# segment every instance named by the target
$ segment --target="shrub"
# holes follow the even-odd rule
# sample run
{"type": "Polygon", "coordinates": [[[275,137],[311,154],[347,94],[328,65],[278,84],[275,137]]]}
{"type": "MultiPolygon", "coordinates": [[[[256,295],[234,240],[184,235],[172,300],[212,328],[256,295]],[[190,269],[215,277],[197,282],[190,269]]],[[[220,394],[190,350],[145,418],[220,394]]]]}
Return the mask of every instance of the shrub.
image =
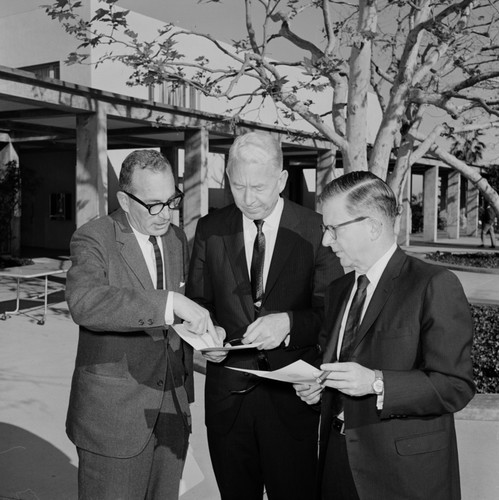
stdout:
{"type": "Polygon", "coordinates": [[[474,336],[472,350],[473,371],[478,393],[499,393],[499,306],[495,305],[475,305],[471,304],[471,309],[474,325],[474,336]]]}
{"type": "Polygon", "coordinates": [[[471,267],[475,267],[496,269],[499,268],[499,253],[491,252],[458,253],[436,251],[433,253],[427,253],[425,256],[427,259],[447,264],[461,265],[471,267]]]}

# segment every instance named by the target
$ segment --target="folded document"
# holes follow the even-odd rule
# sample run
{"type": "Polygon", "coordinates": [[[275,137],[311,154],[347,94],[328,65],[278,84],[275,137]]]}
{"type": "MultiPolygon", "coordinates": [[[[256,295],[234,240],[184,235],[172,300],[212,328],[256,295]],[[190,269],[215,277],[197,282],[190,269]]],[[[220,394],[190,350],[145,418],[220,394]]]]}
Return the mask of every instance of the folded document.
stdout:
{"type": "Polygon", "coordinates": [[[231,367],[227,367],[227,368],[248,373],[272,380],[294,383],[315,383],[317,378],[317,377],[312,374],[318,370],[318,369],[312,365],[302,360],[298,360],[291,364],[274,371],[267,371],[255,370],[231,367]]]}

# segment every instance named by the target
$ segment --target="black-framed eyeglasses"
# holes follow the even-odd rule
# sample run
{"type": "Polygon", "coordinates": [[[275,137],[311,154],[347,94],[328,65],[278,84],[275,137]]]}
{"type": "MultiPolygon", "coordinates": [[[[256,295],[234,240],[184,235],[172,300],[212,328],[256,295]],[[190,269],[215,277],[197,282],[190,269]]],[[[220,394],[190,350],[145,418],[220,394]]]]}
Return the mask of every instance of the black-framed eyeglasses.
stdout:
{"type": "Polygon", "coordinates": [[[123,191],[124,193],[147,209],[150,215],[157,215],[162,212],[162,211],[166,205],[170,210],[174,210],[179,208],[181,204],[185,194],[176,187],[175,189],[176,191],[174,196],[173,196],[165,202],[158,202],[150,204],[147,204],[140,199],[134,195],[126,191],[123,191]]]}
{"type": "Polygon", "coordinates": [[[335,226],[331,225],[325,225],[321,224],[321,228],[324,234],[327,231],[334,240],[338,239],[337,238],[337,229],[341,227],[349,225],[355,223],[360,222],[369,218],[368,216],[363,216],[356,218],[339,224],[335,226]]]}

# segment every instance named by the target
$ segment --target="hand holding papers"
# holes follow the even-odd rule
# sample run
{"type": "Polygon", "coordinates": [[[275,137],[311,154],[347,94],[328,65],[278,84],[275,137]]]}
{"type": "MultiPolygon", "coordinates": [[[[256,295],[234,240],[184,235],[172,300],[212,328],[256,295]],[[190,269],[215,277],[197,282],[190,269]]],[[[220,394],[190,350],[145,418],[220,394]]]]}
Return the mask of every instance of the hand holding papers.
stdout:
{"type": "Polygon", "coordinates": [[[173,327],[179,336],[196,350],[205,353],[216,351],[222,351],[226,352],[234,350],[249,349],[258,347],[261,343],[233,345],[228,344],[222,345],[216,345],[211,335],[207,332],[201,335],[190,332],[183,324],[175,324],[173,327]]]}
{"type": "Polygon", "coordinates": [[[231,367],[227,367],[227,368],[248,373],[272,380],[281,381],[296,384],[296,383],[305,384],[309,384],[316,383],[317,376],[313,374],[317,372],[317,368],[310,364],[302,360],[299,360],[289,365],[274,371],[266,371],[246,369],[231,367]]]}

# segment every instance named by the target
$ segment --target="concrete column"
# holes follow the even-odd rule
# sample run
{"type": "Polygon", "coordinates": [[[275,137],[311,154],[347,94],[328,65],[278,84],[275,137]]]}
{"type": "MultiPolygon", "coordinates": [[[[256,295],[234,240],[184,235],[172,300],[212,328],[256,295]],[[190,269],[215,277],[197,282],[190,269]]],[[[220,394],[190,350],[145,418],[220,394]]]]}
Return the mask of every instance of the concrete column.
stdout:
{"type": "Polygon", "coordinates": [[[447,202],[446,206],[447,218],[447,231],[450,239],[455,239],[459,238],[460,228],[460,203],[461,181],[461,176],[459,172],[455,171],[450,171],[448,177],[447,202]]]}
{"type": "Polygon", "coordinates": [[[225,161],[224,185],[224,203],[226,206],[233,203],[235,201],[234,200],[230,186],[229,177],[228,179],[227,171],[228,159],[228,155],[224,155],[225,161]]]}
{"type": "MultiPolygon", "coordinates": [[[[333,149],[319,152],[317,161],[316,174],[316,200],[321,193],[326,184],[336,177],[334,171],[336,163],[336,148],[333,149]]],[[[316,209],[317,207],[317,201],[316,203],[316,209]]]]}
{"type": "Polygon", "coordinates": [[[406,176],[405,182],[402,188],[402,194],[401,198],[402,211],[399,222],[399,227],[395,226],[398,231],[398,244],[406,246],[410,245],[410,235],[412,231],[411,197],[411,174],[409,170],[406,176]]]}
{"type": "Polygon", "coordinates": [[[193,240],[198,219],[208,213],[209,192],[208,181],[208,167],[209,135],[207,130],[203,128],[199,130],[186,132],[185,137],[185,155],[184,188],[185,195],[184,206],[184,227],[189,243],[193,240]]]}
{"type": "Polygon", "coordinates": [[[77,228],[85,223],[108,213],[108,169],[107,146],[107,116],[105,110],[100,104],[96,103],[96,111],[92,114],[76,115],[76,196],[75,215],[77,228]]]}
{"type": "Polygon", "coordinates": [[[438,183],[439,167],[435,166],[427,170],[424,175],[424,190],[423,206],[424,220],[423,237],[424,241],[433,242],[437,240],[438,199],[438,183]]]}
{"type": "MultiPolygon", "coordinates": [[[[166,157],[170,164],[172,168],[173,174],[177,185],[183,184],[183,178],[179,178],[179,159],[178,148],[174,146],[175,147],[168,147],[160,148],[160,152],[166,157]]],[[[171,220],[176,226],[182,227],[183,221],[181,215],[182,207],[178,210],[171,211],[171,220]]]]}
{"type": "Polygon", "coordinates": [[[467,211],[467,225],[468,231],[467,236],[478,236],[479,208],[479,191],[475,184],[468,180],[467,187],[466,195],[467,211]]]}

